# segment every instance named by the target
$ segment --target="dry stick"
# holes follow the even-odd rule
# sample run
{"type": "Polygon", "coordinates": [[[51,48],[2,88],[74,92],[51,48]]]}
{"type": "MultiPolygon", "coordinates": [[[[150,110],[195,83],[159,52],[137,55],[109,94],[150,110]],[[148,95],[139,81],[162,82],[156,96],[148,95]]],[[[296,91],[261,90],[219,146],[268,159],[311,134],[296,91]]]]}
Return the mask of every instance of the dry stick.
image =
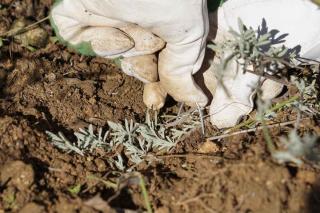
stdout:
{"type": "Polygon", "coordinates": [[[160,155],[156,155],[157,158],[167,159],[168,158],[185,158],[189,157],[200,158],[206,158],[220,160],[222,159],[222,157],[214,155],[209,154],[195,153],[183,153],[181,154],[172,154],[160,155]]]}
{"type": "Polygon", "coordinates": [[[193,112],[198,109],[193,107],[191,108],[186,112],[182,114],[178,117],[175,116],[175,118],[169,120],[165,125],[166,128],[168,128],[176,126],[182,124],[186,119],[187,121],[188,116],[193,112]]]}
{"type": "Polygon", "coordinates": [[[204,118],[203,120],[204,116],[203,118],[203,112],[201,108],[198,104],[199,103],[196,103],[199,113],[200,120],[202,133],[202,137],[206,136],[205,135],[205,131],[204,118]]]}
{"type": "MultiPolygon", "coordinates": [[[[207,140],[217,140],[229,137],[238,135],[247,133],[254,132],[261,130],[265,127],[270,129],[271,128],[278,127],[282,127],[290,125],[294,125],[296,122],[296,120],[291,121],[285,122],[274,124],[263,126],[258,127],[246,130],[244,130],[228,134],[221,135],[208,138],[207,140]]],[[[302,120],[305,120],[310,119],[308,118],[304,119],[302,120]]]]}
{"type": "Polygon", "coordinates": [[[49,20],[50,17],[48,16],[32,24],[17,30],[13,29],[14,30],[10,30],[0,35],[0,37],[9,37],[17,35],[31,29],[41,23],[47,20],[49,20]]]}

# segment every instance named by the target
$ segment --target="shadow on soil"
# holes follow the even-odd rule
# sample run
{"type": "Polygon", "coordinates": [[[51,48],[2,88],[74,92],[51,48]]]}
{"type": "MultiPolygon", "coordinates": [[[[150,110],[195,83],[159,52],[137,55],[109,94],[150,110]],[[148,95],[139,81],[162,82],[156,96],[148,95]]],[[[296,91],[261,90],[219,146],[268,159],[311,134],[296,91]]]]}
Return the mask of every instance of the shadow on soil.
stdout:
{"type": "Polygon", "coordinates": [[[318,181],[311,186],[311,190],[307,197],[307,201],[306,205],[307,207],[308,213],[313,213],[320,212],[320,179],[318,179],[318,181]]]}

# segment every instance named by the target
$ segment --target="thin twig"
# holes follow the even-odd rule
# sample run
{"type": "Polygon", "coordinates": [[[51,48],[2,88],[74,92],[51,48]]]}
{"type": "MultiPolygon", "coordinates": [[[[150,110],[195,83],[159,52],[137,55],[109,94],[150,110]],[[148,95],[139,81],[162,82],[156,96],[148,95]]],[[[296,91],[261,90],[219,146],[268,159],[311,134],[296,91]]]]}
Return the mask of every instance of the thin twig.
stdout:
{"type": "Polygon", "coordinates": [[[285,79],[281,79],[269,74],[265,72],[262,74],[256,72],[248,69],[245,69],[245,72],[248,72],[255,75],[264,77],[264,78],[277,82],[286,86],[288,86],[293,85],[293,84],[285,79]]]}
{"type": "Polygon", "coordinates": [[[181,158],[194,157],[198,157],[203,159],[204,158],[216,159],[220,160],[223,159],[223,158],[219,156],[206,154],[198,153],[184,153],[180,154],[174,154],[160,155],[156,155],[157,158],[163,158],[161,159],[170,158],[181,158]]]}
{"type": "Polygon", "coordinates": [[[180,115],[182,111],[184,106],[184,102],[181,102],[178,113],[177,112],[177,117],[180,117],[180,115]]]}
{"type": "Polygon", "coordinates": [[[202,133],[202,137],[206,136],[205,135],[205,127],[203,115],[203,109],[197,104],[199,103],[196,103],[199,113],[200,120],[202,133]]]}
{"type": "MultiPolygon", "coordinates": [[[[207,140],[217,140],[226,138],[242,134],[251,133],[249,132],[254,132],[258,131],[263,130],[263,126],[259,126],[259,127],[249,129],[240,131],[227,134],[225,134],[208,138],[207,140]]],[[[294,121],[290,121],[274,124],[266,125],[265,127],[270,129],[273,128],[278,127],[282,127],[290,125],[294,125],[296,122],[296,120],[292,120],[294,121]]],[[[310,119],[308,118],[304,119],[302,120],[305,120],[310,119]]]]}
{"type": "Polygon", "coordinates": [[[32,24],[17,30],[15,29],[10,30],[2,34],[0,34],[0,37],[10,37],[20,34],[29,30],[41,23],[47,20],[49,20],[49,16],[46,17],[32,24]]]}
{"type": "Polygon", "coordinates": [[[181,124],[185,121],[187,120],[191,113],[195,111],[198,108],[194,108],[194,107],[190,109],[186,112],[182,114],[178,117],[176,117],[172,119],[169,120],[165,125],[166,128],[168,128],[180,125],[181,124]],[[173,120],[175,121],[172,121],[173,120]]]}

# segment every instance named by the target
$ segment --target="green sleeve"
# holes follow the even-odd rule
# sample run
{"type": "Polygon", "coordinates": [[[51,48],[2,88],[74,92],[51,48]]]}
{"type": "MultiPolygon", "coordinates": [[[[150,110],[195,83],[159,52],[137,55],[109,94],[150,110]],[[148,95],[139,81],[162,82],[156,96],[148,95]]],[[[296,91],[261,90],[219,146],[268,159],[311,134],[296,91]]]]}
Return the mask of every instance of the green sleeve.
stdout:
{"type": "Polygon", "coordinates": [[[220,6],[226,1],[224,0],[208,0],[208,8],[209,12],[213,12],[217,10],[219,6],[220,6]]]}

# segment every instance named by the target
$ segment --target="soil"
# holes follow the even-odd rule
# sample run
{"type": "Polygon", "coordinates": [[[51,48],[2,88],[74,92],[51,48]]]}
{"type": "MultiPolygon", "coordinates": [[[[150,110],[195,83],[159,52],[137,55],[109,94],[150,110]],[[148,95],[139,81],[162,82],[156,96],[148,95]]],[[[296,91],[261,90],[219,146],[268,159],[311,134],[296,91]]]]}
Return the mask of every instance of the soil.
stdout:
{"type": "MultiPolygon", "coordinates": [[[[118,190],[108,187],[102,180],[112,179],[112,169],[107,165],[108,156],[101,153],[83,156],[72,153],[65,153],[50,143],[45,131],[62,132],[71,139],[73,131],[86,127],[90,124],[105,128],[107,120],[123,122],[125,118],[143,122],[146,110],[142,100],[143,84],[137,80],[123,74],[112,61],[106,59],[81,56],[51,40],[42,48],[37,48],[32,51],[14,39],[4,40],[4,45],[0,50],[0,184],[0,212],[131,212],[139,212],[145,209],[140,189],[136,184],[127,184],[118,190]],[[72,192],[77,186],[81,187],[77,193],[72,192]]],[[[320,176],[318,168],[309,164],[299,167],[290,164],[280,165],[274,162],[268,153],[263,136],[259,131],[223,139],[215,143],[203,140],[199,130],[194,130],[187,138],[178,145],[172,154],[163,157],[162,161],[137,169],[145,179],[150,202],[157,213],[180,212],[320,212],[320,176]]],[[[23,18],[31,22],[46,17],[53,0],[0,0],[0,34],[9,30],[14,22],[23,18]]],[[[315,131],[319,134],[320,130],[315,121],[309,120],[302,123],[301,132],[315,131]]],[[[289,131],[292,126],[272,129],[272,138],[278,138],[289,131]]],[[[285,120],[293,115],[288,109],[279,115],[279,120],[285,120]]],[[[49,23],[45,22],[39,26],[53,36],[49,23]]],[[[173,111],[177,108],[174,103],[169,103],[163,111],[173,111]]],[[[215,129],[208,129],[208,133],[214,133],[215,129]]]]}

